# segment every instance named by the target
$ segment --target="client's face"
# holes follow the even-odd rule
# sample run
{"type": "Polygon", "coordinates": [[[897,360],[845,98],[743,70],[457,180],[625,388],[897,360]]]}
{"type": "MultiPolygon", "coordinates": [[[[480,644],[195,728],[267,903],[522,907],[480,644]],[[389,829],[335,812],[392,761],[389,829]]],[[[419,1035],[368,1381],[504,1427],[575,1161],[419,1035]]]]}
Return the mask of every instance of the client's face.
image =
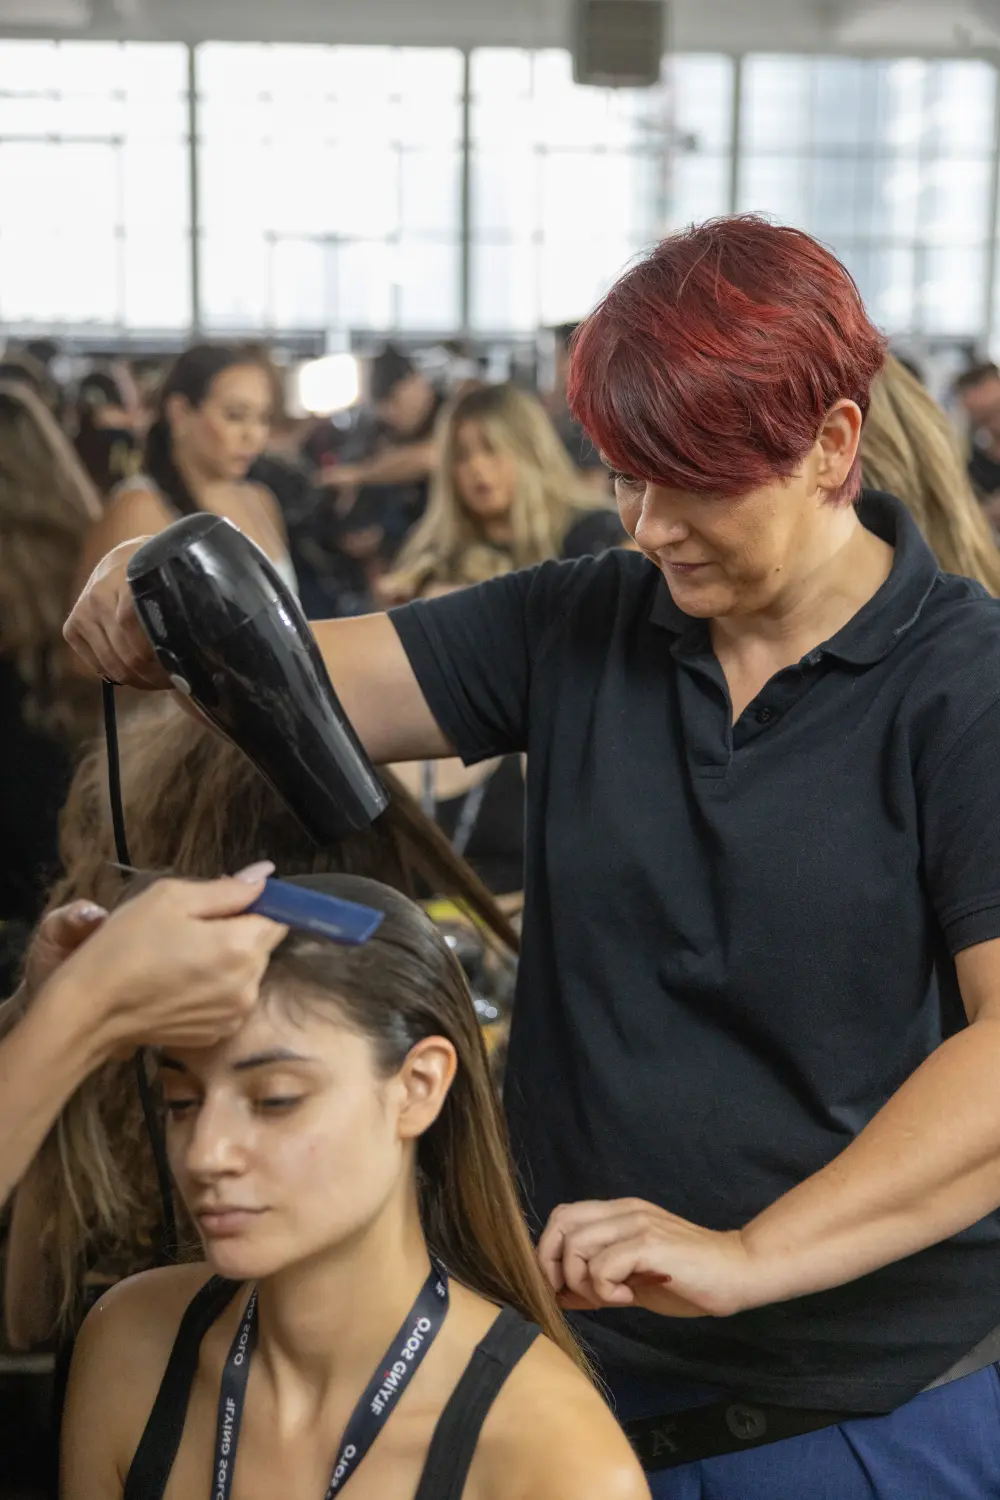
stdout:
{"type": "Polygon", "coordinates": [[[233,1279],[257,1279],[334,1247],[370,1225],[395,1195],[406,1190],[413,1162],[399,1128],[405,1101],[397,1080],[378,1077],[369,1041],[331,1018],[303,1013],[291,1020],[279,1005],[260,1005],[235,1038],[207,1051],[181,1051],[161,1057],[161,1076],[168,1114],[167,1139],[172,1168],[185,1202],[201,1232],[208,1260],[218,1273],[233,1279]]]}

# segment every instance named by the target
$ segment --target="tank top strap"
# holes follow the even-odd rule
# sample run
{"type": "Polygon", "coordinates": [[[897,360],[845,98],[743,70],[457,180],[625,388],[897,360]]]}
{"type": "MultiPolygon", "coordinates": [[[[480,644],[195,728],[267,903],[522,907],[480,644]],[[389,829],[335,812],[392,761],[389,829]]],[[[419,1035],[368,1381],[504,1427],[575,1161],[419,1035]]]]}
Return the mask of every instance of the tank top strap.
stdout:
{"type": "Polygon", "coordinates": [[[510,1307],[504,1307],[476,1348],[436,1425],[419,1485],[414,1500],[461,1500],[483,1423],[506,1379],[540,1334],[541,1329],[510,1307]]]}
{"type": "Polygon", "coordinates": [[[183,1434],[191,1390],[197,1369],[201,1344],[205,1335],[239,1291],[241,1283],[213,1276],[200,1288],[183,1315],[157,1395],[128,1472],[123,1491],[123,1500],[162,1500],[183,1434]]]}

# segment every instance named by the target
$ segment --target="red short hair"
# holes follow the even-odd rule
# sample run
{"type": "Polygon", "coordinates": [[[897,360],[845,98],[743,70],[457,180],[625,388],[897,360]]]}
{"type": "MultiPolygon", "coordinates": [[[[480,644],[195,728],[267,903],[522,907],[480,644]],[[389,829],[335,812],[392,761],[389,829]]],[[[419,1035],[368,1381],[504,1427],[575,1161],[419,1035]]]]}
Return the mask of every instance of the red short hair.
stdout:
{"type": "MultiPolygon", "coordinates": [[[[666,238],[645,259],[625,273],[580,328],[574,342],[568,386],[570,408],[611,463],[632,476],[680,490],[736,495],[793,473],[815,441],[826,413],[837,400],[849,398],[867,414],[871,383],[885,361],[886,341],[869,320],[853,277],[833,255],[805,233],[748,215],[712,221],[666,238]]],[[[852,503],[860,488],[860,458],[837,498],[852,503]]]]}

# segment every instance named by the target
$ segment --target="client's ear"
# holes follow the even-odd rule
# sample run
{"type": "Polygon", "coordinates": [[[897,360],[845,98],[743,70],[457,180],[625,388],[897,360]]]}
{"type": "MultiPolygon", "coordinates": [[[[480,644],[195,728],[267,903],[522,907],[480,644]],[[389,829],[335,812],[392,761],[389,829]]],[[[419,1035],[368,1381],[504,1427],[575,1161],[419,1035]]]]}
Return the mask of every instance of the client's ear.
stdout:
{"type": "Polygon", "coordinates": [[[422,1039],[410,1050],[395,1081],[403,1094],[398,1121],[398,1131],[401,1139],[413,1139],[424,1133],[438,1116],[455,1076],[457,1068],[457,1055],[453,1043],[444,1037],[434,1036],[422,1039]]]}

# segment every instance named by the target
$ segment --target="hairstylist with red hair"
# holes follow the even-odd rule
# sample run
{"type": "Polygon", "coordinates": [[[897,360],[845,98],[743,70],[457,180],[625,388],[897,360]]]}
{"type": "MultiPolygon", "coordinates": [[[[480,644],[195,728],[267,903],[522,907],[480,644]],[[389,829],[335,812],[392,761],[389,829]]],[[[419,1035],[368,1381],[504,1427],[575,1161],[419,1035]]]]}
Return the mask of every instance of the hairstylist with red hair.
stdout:
{"type": "MultiPolygon", "coordinates": [[[[375,760],[528,753],[527,883],[521,971],[507,1075],[507,1112],[544,1266],[594,1348],[646,1463],[655,1496],[683,1500],[980,1500],[996,1496],[1000,1469],[1000,1378],[982,1341],[1000,1321],[1000,605],[975,584],[943,575],[900,502],[859,491],[858,438],[884,348],[844,267],[805,234],[738,217],[672,237],[624,276],[579,333],[569,389],[573,408],[614,467],[621,518],[642,551],[540,566],[385,615],[314,626],[336,687],[375,760]]],[[[135,685],[164,686],[129,604],[125,546],[103,561],[69,622],[69,639],[98,670],[135,685]]]]}

